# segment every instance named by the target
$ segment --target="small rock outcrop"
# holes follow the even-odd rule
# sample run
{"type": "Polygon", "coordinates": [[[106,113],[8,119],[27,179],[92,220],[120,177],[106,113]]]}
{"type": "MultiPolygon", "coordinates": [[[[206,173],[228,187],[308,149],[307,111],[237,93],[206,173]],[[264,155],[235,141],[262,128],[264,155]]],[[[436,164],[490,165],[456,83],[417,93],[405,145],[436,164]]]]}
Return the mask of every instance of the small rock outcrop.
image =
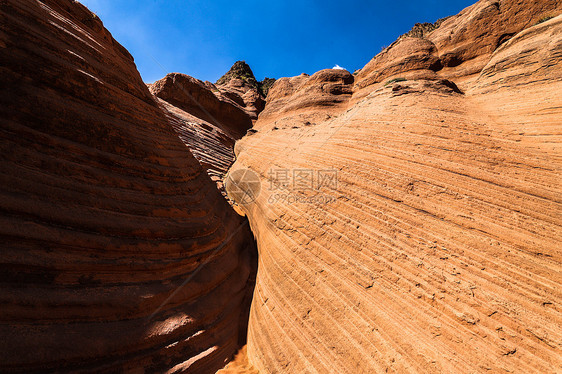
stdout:
{"type": "Polygon", "coordinates": [[[148,86],[153,95],[203,120],[212,124],[227,133],[233,138],[239,138],[243,136],[248,129],[252,127],[252,117],[246,112],[242,98],[227,94],[223,94],[218,88],[211,83],[202,81],[184,74],[176,73],[170,73],[164,78],[148,86]]]}
{"type": "Polygon", "coordinates": [[[216,83],[217,86],[227,87],[233,82],[235,82],[235,86],[239,87],[243,86],[248,90],[257,90],[264,99],[267,95],[269,89],[277,79],[265,77],[262,81],[257,81],[249,65],[244,61],[237,61],[226,74],[221,77],[216,83]]]}
{"type": "Polygon", "coordinates": [[[224,86],[229,84],[231,80],[236,79],[242,80],[246,84],[250,87],[256,88],[260,87],[249,65],[244,61],[236,61],[233,65],[222,77],[217,80],[216,84],[224,86]]]}
{"type": "Polygon", "coordinates": [[[169,74],[164,78],[148,86],[152,94],[156,97],[181,139],[191,150],[194,155],[215,182],[220,191],[226,196],[223,181],[228,169],[234,161],[234,143],[248,132],[266,105],[262,90],[264,86],[267,90],[273,83],[274,79],[266,78],[264,85],[256,80],[250,67],[243,61],[237,61],[229,71],[214,84],[208,81],[204,82],[184,74],[176,73],[169,74]]]}
{"type": "Polygon", "coordinates": [[[251,119],[255,122],[260,112],[264,109],[265,103],[264,96],[261,87],[261,83],[257,81],[249,65],[244,61],[237,61],[226,74],[219,79],[216,84],[222,94],[229,97],[236,102],[243,106],[251,119]]]}
{"type": "Polygon", "coordinates": [[[358,90],[371,86],[366,92],[370,92],[371,87],[378,83],[384,83],[395,77],[411,79],[435,79],[437,76],[436,72],[442,69],[442,65],[437,53],[437,49],[434,43],[427,39],[414,37],[407,37],[401,39],[371,60],[357,75],[355,79],[355,89],[358,90]]]}
{"type": "Polygon", "coordinates": [[[341,109],[351,96],[354,78],[347,70],[333,69],[325,69],[310,76],[304,73],[299,76],[290,78],[282,78],[276,81],[269,91],[268,96],[268,103],[265,109],[261,114],[256,129],[263,128],[268,126],[279,128],[310,125],[326,119],[333,113],[341,109]]]}

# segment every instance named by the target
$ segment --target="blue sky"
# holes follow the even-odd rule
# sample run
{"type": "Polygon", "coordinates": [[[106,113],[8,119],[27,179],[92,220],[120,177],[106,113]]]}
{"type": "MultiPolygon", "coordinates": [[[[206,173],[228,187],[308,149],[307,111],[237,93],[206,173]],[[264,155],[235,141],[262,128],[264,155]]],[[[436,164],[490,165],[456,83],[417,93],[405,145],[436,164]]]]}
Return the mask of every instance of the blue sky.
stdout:
{"type": "Polygon", "coordinates": [[[98,15],[115,38],[130,51],[145,82],[152,82],[161,78],[168,72],[178,72],[214,82],[237,60],[245,60],[251,67],[259,81],[267,76],[277,78],[315,72],[338,64],[351,72],[362,67],[385,46],[389,45],[400,35],[406,32],[417,22],[432,22],[442,17],[455,14],[477,0],[389,0],[356,0],[334,1],[310,0],[286,0],[282,1],[250,0],[81,0],[87,6],[98,15]]]}

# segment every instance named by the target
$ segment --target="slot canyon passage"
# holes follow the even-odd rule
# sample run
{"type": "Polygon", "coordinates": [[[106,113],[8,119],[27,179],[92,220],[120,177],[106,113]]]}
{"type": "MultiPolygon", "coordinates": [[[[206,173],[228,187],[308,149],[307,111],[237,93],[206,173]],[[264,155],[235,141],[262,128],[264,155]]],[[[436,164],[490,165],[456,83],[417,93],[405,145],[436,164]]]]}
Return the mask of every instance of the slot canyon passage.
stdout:
{"type": "Polygon", "coordinates": [[[0,373],[78,372],[141,373],[561,373],[562,369],[562,185],[562,2],[554,0],[481,0],[457,14],[432,24],[418,24],[353,74],[343,69],[325,69],[314,74],[257,81],[247,63],[238,62],[215,84],[174,72],[151,84],[144,83],[129,52],[104,28],[102,20],[78,2],[70,0],[3,0],[0,4],[1,195],[0,234],[0,373]]]}

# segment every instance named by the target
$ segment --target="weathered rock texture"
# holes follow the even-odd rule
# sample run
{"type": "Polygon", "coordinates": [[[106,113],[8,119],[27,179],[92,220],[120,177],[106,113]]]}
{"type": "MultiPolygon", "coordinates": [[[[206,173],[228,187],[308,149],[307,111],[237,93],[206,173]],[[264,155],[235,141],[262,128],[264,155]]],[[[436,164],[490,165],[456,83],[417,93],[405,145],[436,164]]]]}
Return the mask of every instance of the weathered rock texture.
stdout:
{"type": "Polygon", "coordinates": [[[239,105],[243,107],[254,123],[259,114],[264,108],[265,104],[264,97],[260,87],[260,82],[257,82],[249,66],[244,61],[238,61],[233,66],[226,74],[217,81],[217,86],[221,94],[230,98],[239,105]]]}
{"type": "Polygon", "coordinates": [[[204,82],[184,74],[176,73],[171,73],[162,79],[152,84],[148,85],[151,92],[157,97],[168,102],[173,105],[220,128],[235,138],[239,138],[245,134],[248,129],[252,127],[252,120],[248,114],[240,104],[229,97],[221,93],[216,86],[209,82],[204,82]]]}
{"type": "Polygon", "coordinates": [[[170,123],[177,133],[184,144],[190,149],[192,153],[209,175],[212,181],[216,183],[217,187],[226,198],[226,193],[224,189],[223,179],[235,159],[234,150],[235,140],[240,139],[224,131],[218,126],[206,121],[178,108],[163,100],[158,99],[162,109],[166,112],[170,123]]]}
{"type": "Polygon", "coordinates": [[[79,3],[68,0],[5,0],[0,4],[0,139],[0,243],[0,372],[68,372],[211,372],[223,366],[244,341],[252,281],[253,239],[246,222],[232,211],[198,163],[176,136],[167,118],[142,81],[128,52],[113,39],[98,18],[79,3]]]}
{"type": "Polygon", "coordinates": [[[230,88],[234,88],[234,91],[240,91],[240,88],[243,88],[242,94],[244,94],[248,91],[256,91],[262,98],[267,96],[269,88],[274,84],[275,80],[274,78],[265,78],[261,81],[257,81],[249,65],[244,61],[237,61],[226,74],[217,80],[216,85],[226,90],[230,88]]]}
{"type": "Polygon", "coordinates": [[[562,6],[558,1],[481,1],[452,17],[422,39],[405,37],[374,58],[354,79],[340,71],[330,70],[307,76],[279,79],[268,93],[268,105],[253,128],[257,131],[236,144],[238,159],[231,170],[250,168],[262,176],[262,191],[255,203],[244,206],[260,249],[258,278],[250,318],[248,354],[250,364],[265,373],[418,373],[559,372],[562,365],[562,274],[562,190],[561,186],[562,72],[562,16],[534,25],[545,13],[561,14],[562,6]],[[294,185],[293,171],[311,169],[315,179],[311,191],[294,185]],[[318,171],[337,169],[337,188],[318,187],[318,171]],[[321,196],[334,201],[322,204],[321,196]]]}
{"type": "Polygon", "coordinates": [[[189,147],[196,158],[216,183],[218,188],[226,196],[223,186],[223,180],[226,173],[234,161],[235,157],[233,152],[235,141],[241,138],[250,129],[265,105],[264,96],[261,91],[261,83],[257,82],[249,66],[244,61],[237,61],[229,71],[214,84],[208,82],[204,82],[184,74],[175,73],[169,74],[164,78],[148,86],[152,94],[156,97],[182,141],[189,147]]]}
{"type": "Polygon", "coordinates": [[[369,86],[371,90],[377,87],[375,83],[383,83],[385,79],[393,77],[397,73],[410,78],[430,78],[434,72],[439,71],[439,77],[454,79],[461,88],[466,84],[468,88],[472,81],[476,79],[495,51],[504,43],[521,31],[532,26],[542,18],[546,16],[559,15],[562,4],[556,0],[501,0],[482,0],[464,10],[457,15],[438,21],[439,27],[430,32],[431,27],[422,32],[411,32],[400,38],[366,65],[357,76],[357,89],[369,86]],[[423,38],[413,37],[421,34],[423,38]]]}
{"type": "Polygon", "coordinates": [[[343,109],[345,104],[351,96],[352,91],[353,77],[347,70],[339,70],[327,69],[318,72],[311,76],[304,74],[296,77],[279,79],[269,91],[268,96],[268,104],[265,109],[260,115],[259,128],[264,129],[267,123],[275,129],[305,125],[312,125],[317,122],[326,120],[335,111],[343,109]]]}

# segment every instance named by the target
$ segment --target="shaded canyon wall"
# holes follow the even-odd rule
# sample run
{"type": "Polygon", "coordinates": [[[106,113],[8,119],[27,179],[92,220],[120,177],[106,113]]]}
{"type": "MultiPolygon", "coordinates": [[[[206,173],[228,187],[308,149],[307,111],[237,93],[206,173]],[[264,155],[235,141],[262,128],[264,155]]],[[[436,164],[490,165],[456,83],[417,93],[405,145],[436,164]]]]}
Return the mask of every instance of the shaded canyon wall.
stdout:
{"type": "Polygon", "coordinates": [[[0,236],[2,245],[0,256],[0,372],[90,371],[95,372],[213,372],[223,366],[244,342],[255,267],[255,244],[246,220],[237,215],[217,190],[202,167],[176,135],[169,120],[142,81],[130,54],[112,38],[97,16],[75,1],[65,0],[7,0],[0,4],[0,122],[0,179],[0,236]]]}

